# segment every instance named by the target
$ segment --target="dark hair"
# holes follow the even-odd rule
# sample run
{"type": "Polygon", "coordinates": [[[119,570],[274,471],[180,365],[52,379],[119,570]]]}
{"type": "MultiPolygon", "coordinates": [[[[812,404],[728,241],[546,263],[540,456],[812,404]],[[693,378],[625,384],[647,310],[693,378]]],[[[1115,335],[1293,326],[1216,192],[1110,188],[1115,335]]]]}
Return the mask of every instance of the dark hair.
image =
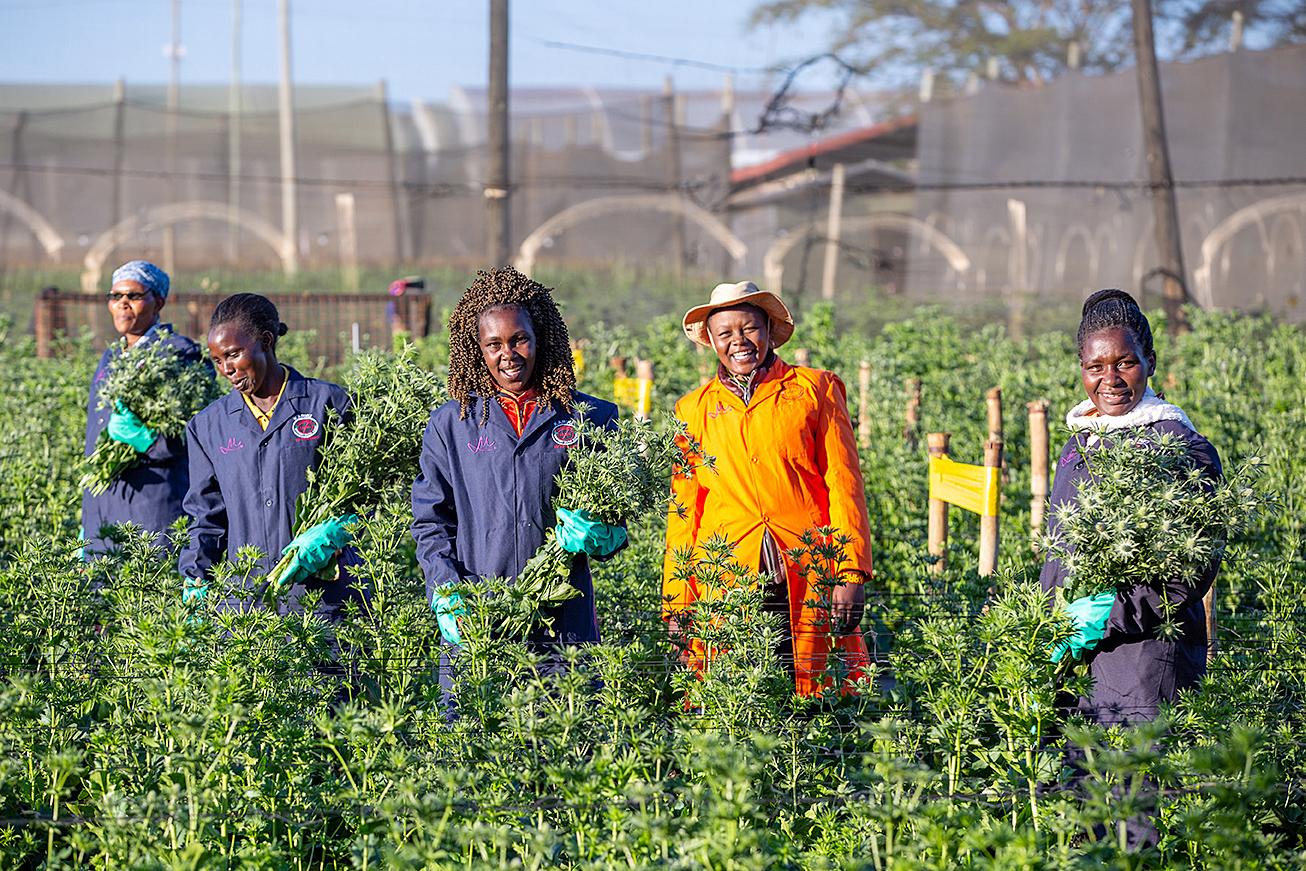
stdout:
{"type": "Polygon", "coordinates": [[[287,333],[288,327],[280,321],[277,308],[269,299],[258,294],[248,293],[237,293],[221,301],[214,310],[209,327],[210,332],[223,324],[236,324],[248,330],[253,336],[257,337],[264,332],[270,333],[272,337],[272,346],[275,351],[277,339],[287,333]]]}
{"type": "MultiPolygon", "coordinates": [[[[498,388],[484,360],[479,343],[479,318],[486,312],[497,308],[520,307],[530,318],[537,340],[535,376],[543,400],[570,406],[576,382],[567,327],[552,297],[552,291],[511,267],[478,271],[476,278],[453,309],[449,319],[450,359],[447,390],[461,405],[460,419],[465,418],[471,407],[473,393],[486,400],[498,393],[498,388]]],[[[489,406],[482,401],[481,425],[488,420],[489,406]]]]}
{"type": "Polygon", "coordinates": [[[1105,329],[1120,328],[1130,331],[1141,345],[1146,358],[1154,355],[1152,331],[1148,320],[1132,296],[1121,289],[1102,289],[1090,295],[1084,303],[1077,336],[1077,346],[1081,351],[1088,337],[1105,329]]]}

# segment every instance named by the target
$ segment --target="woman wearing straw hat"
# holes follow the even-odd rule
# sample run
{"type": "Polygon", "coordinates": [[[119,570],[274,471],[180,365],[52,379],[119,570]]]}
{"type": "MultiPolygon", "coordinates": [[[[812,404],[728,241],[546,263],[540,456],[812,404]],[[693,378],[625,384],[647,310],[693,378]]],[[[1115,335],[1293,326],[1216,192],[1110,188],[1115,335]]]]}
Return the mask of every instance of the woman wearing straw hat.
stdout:
{"type": "Polygon", "coordinates": [[[788,625],[778,654],[792,673],[799,694],[816,695],[833,685],[831,651],[838,648],[849,679],[859,678],[867,661],[866,645],[858,629],[864,610],[864,582],[871,576],[870,533],[863,482],[843,384],[832,372],[788,365],[774,353],[793,335],[794,321],[781,299],[747,281],[716,286],[707,304],[694,307],[684,317],[683,326],[690,340],[714,350],[720,363],[715,377],[677,402],[676,413],[706,455],[715,457],[716,474],[674,478],[675,500],[688,511],[669,513],[663,587],[663,615],[692,668],[703,666],[704,647],[699,640],[685,637],[685,613],[705,591],[677,570],[676,552],[722,534],[736,546],[735,559],[769,579],[765,601],[788,625]],[[848,538],[843,564],[833,567],[839,581],[825,599],[812,577],[787,555],[806,531],[829,526],[848,538]]]}

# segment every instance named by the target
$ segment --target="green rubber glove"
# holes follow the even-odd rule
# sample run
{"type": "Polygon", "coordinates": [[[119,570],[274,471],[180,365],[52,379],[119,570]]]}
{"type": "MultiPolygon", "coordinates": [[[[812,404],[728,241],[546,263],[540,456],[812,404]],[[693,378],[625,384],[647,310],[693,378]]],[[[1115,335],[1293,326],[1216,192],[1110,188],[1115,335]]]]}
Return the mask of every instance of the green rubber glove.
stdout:
{"type": "Polygon", "coordinates": [[[197,604],[201,603],[206,599],[208,592],[208,585],[204,580],[185,577],[183,580],[182,600],[184,604],[197,604]]]}
{"type": "Polygon", "coordinates": [[[350,515],[329,519],[306,530],[294,538],[282,551],[282,555],[290,555],[291,559],[288,567],[281,577],[281,584],[288,586],[305,580],[323,569],[339,551],[352,540],[352,535],[345,527],[360,520],[357,515],[350,515]]]}
{"type": "Polygon", "coordinates": [[[592,556],[605,557],[615,552],[627,541],[627,531],[624,527],[605,524],[584,510],[574,511],[560,507],[557,511],[558,522],[555,528],[555,535],[564,551],[575,554],[584,553],[592,556]]]}
{"type": "Polygon", "coordinates": [[[437,621],[442,637],[447,643],[457,646],[461,646],[461,637],[458,625],[457,618],[466,614],[466,610],[461,595],[454,590],[448,596],[437,590],[431,602],[431,607],[437,616],[437,621]]]}
{"type": "Polygon", "coordinates": [[[110,439],[128,445],[139,453],[146,453],[156,440],[157,434],[148,427],[132,412],[120,402],[117,402],[107,424],[106,431],[110,439]]]}
{"type": "Polygon", "coordinates": [[[1075,659],[1080,659],[1085,651],[1093,649],[1104,638],[1105,627],[1117,595],[1113,590],[1090,596],[1082,597],[1071,602],[1066,607],[1066,611],[1071,618],[1076,634],[1056,645],[1051,655],[1052,662],[1058,662],[1068,653],[1075,659]]]}

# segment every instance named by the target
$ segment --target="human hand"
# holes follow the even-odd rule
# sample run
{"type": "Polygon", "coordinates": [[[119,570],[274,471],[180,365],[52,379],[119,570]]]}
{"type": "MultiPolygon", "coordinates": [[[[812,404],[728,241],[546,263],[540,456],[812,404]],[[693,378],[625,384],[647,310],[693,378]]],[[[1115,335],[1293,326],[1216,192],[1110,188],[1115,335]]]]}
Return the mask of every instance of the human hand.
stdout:
{"type": "Polygon", "coordinates": [[[1104,636],[1106,623],[1113,607],[1116,595],[1113,590],[1094,595],[1082,597],[1069,603],[1065,609],[1071,619],[1074,633],[1071,637],[1055,645],[1051,653],[1052,662],[1058,662],[1068,653],[1075,659],[1081,658],[1085,651],[1095,648],[1104,636]]]}
{"type": "Polygon", "coordinates": [[[835,634],[840,635],[853,634],[859,627],[865,612],[865,595],[864,582],[859,581],[842,581],[832,589],[831,615],[835,634]]]}
{"type": "Polygon", "coordinates": [[[461,637],[457,619],[467,613],[461,595],[453,590],[447,595],[439,591],[448,589],[448,584],[436,592],[432,599],[431,606],[437,617],[437,622],[441,635],[445,642],[455,646],[461,646],[461,637]]]}
{"type": "Polygon", "coordinates": [[[153,444],[157,437],[156,433],[144,424],[139,417],[118,401],[107,423],[106,432],[109,438],[132,447],[138,453],[146,453],[153,444]]]}
{"type": "Polygon", "coordinates": [[[563,550],[574,554],[585,553],[592,556],[605,557],[614,553],[627,541],[627,533],[624,527],[609,525],[597,519],[586,511],[558,508],[556,513],[558,518],[555,535],[563,550]]]}
{"type": "Polygon", "coordinates": [[[280,576],[280,583],[287,586],[305,580],[325,568],[333,557],[352,540],[352,534],[347,530],[347,525],[359,521],[357,515],[349,515],[329,519],[304,531],[283,548],[282,554],[290,557],[286,570],[280,576]]]}

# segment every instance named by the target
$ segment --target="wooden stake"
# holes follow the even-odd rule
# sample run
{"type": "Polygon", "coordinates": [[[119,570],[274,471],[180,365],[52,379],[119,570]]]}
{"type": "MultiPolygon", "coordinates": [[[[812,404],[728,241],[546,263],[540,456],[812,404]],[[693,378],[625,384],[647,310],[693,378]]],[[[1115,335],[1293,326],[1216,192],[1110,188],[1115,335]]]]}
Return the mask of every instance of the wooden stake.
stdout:
{"type": "Polygon", "coordinates": [[[865,448],[869,446],[871,429],[870,412],[870,397],[871,365],[869,360],[864,359],[860,361],[859,370],[858,439],[860,447],[865,448]]]}
{"type": "Polygon", "coordinates": [[[1205,612],[1207,636],[1207,657],[1208,663],[1213,659],[1218,651],[1218,634],[1217,607],[1214,581],[1211,587],[1204,596],[1203,601],[1205,612]]]}
{"type": "Polygon", "coordinates": [[[648,419],[650,414],[654,373],[654,366],[652,360],[637,359],[635,369],[636,377],[639,382],[639,390],[636,417],[642,419],[648,419]]]}
{"type": "MultiPolygon", "coordinates": [[[[939,558],[928,569],[933,574],[941,574],[946,566],[946,553],[948,533],[948,503],[932,496],[928,499],[928,554],[939,558]]],[[[951,433],[927,433],[927,448],[930,456],[947,456],[951,433]]]]}
{"type": "MultiPolygon", "coordinates": [[[[996,571],[999,551],[999,516],[980,516],[980,548],[978,574],[982,577],[991,575],[996,571]]],[[[984,445],[984,467],[1001,469],[1003,458],[1003,443],[1001,439],[990,439],[984,445]]]]}
{"type": "Polygon", "coordinates": [[[988,432],[988,441],[1002,441],[1004,437],[1003,428],[1002,393],[1000,387],[993,387],[986,392],[988,432]]]}
{"type": "Polygon", "coordinates": [[[806,367],[810,367],[810,354],[808,348],[797,348],[794,352],[794,361],[797,366],[806,367]]]}
{"type": "Polygon", "coordinates": [[[904,437],[905,442],[914,448],[917,444],[919,437],[919,415],[922,391],[920,378],[913,378],[908,380],[908,397],[905,414],[904,437]]]}
{"type": "Polygon", "coordinates": [[[1031,547],[1037,552],[1040,548],[1040,542],[1044,527],[1049,487],[1049,435],[1047,417],[1049,403],[1046,399],[1027,403],[1031,475],[1030,492],[1031,496],[1030,519],[1031,547]]]}

